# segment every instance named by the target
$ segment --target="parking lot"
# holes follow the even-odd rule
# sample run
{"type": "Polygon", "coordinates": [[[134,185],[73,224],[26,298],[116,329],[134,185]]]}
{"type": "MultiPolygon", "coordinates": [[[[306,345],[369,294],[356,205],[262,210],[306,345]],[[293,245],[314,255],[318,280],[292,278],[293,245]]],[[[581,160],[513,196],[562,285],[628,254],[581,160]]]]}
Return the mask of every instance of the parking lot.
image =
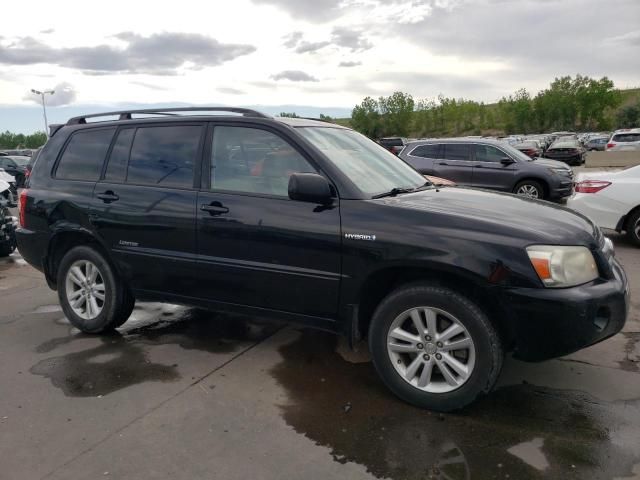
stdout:
{"type": "MultiPolygon", "coordinates": [[[[378,380],[364,350],[353,354],[334,336],[251,318],[233,318],[170,305],[138,304],[131,319],[115,334],[103,338],[84,335],[70,327],[40,273],[30,268],[17,253],[0,262],[0,451],[2,479],[181,478],[275,478],[513,478],[638,478],[640,474],[640,314],[640,304],[635,299],[625,330],[612,339],[571,356],[533,365],[508,359],[495,392],[461,413],[440,415],[410,407],[393,397],[378,380]]],[[[633,300],[640,296],[640,251],[629,245],[623,236],[612,235],[619,256],[629,273],[633,300]]]]}

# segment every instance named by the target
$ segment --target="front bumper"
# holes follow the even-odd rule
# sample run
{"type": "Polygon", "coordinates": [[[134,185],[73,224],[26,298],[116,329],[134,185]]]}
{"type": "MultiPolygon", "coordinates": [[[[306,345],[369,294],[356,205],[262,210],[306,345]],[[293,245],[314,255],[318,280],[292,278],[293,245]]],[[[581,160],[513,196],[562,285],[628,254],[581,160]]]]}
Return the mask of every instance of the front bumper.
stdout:
{"type": "Polygon", "coordinates": [[[629,307],[629,289],[626,274],[617,260],[612,259],[610,264],[613,274],[611,279],[600,279],[584,285],[565,289],[535,288],[511,289],[505,292],[503,305],[510,316],[514,346],[514,357],[527,361],[540,361],[569,354],[604,340],[618,333],[624,327],[629,307]]]}

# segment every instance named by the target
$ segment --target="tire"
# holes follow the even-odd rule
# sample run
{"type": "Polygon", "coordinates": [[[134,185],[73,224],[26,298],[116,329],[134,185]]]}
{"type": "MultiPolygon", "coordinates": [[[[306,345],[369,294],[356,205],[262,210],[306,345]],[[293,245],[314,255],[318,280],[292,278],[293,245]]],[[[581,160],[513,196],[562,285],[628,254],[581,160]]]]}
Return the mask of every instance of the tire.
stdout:
{"type": "Polygon", "coordinates": [[[540,182],[532,180],[525,180],[520,182],[514,187],[513,192],[514,194],[527,197],[529,198],[544,199],[546,198],[545,190],[543,186],[540,182]],[[530,191],[532,195],[528,195],[523,192],[527,190],[530,191]],[[534,191],[536,192],[534,197],[534,191]]]}
{"type": "MultiPolygon", "coordinates": [[[[413,405],[435,411],[446,412],[463,408],[493,388],[501,370],[504,355],[502,345],[497,331],[480,308],[465,296],[445,287],[425,284],[413,284],[398,289],[385,298],[375,311],[370,326],[368,340],[373,363],[383,382],[398,397],[413,405]],[[468,337],[473,345],[466,350],[466,360],[456,357],[464,350],[456,350],[455,357],[469,372],[465,379],[461,374],[454,384],[447,382],[440,365],[447,363],[443,368],[451,375],[454,370],[448,368],[449,361],[443,360],[446,350],[441,350],[428,334],[430,329],[426,327],[419,343],[414,343],[415,353],[391,352],[394,348],[412,346],[389,336],[389,332],[398,332],[398,321],[418,307],[422,307],[419,312],[429,311],[435,314],[436,330],[435,340],[451,326],[447,324],[452,317],[465,332],[442,341],[446,343],[453,340],[459,342],[468,337]],[[428,363],[432,366],[429,382],[425,385],[419,386],[428,363]],[[422,365],[417,368],[411,382],[405,378],[414,362],[422,365]]],[[[402,329],[415,325],[410,314],[402,329]]],[[[420,323],[427,326],[426,315],[420,312],[420,323]]]]}
{"type": "Polygon", "coordinates": [[[71,249],[63,258],[59,266],[57,275],[58,295],[61,307],[71,324],[83,332],[93,334],[111,331],[125,322],[130,314],[134,303],[133,296],[128,293],[126,287],[118,277],[109,263],[97,250],[88,246],[78,246],[71,249]],[[91,270],[98,269],[95,278],[95,287],[91,287],[89,266],[86,264],[91,264],[91,270]],[[72,306],[69,297],[70,293],[77,296],[79,304],[72,306]],[[74,279],[74,275],[69,272],[73,269],[82,274],[74,279]],[[83,295],[78,293],[89,289],[93,290],[91,294],[83,295]],[[100,294],[103,296],[103,301],[96,297],[100,294]],[[91,303],[93,307],[87,308],[87,303],[91,303]],[[92,297],[95,303],[87,301],[92,297]]]}
{"type": "Polygon", "coordinates": [[[124,324],[129,318],[135,306],[135,297],[131,292],[129,288],[125,288],[125,293],[123,302],[121,304],[121,309],[118,315],[119,321],[115,324],[113,328],[117,328],[124,324]]]}
{"type": "Polygon", "coordinates": [[[640,246],[640,210],[633,212],[627,220],[626,227],[626,232],[627,236],[631,243],[637,246],[640,246]]]}

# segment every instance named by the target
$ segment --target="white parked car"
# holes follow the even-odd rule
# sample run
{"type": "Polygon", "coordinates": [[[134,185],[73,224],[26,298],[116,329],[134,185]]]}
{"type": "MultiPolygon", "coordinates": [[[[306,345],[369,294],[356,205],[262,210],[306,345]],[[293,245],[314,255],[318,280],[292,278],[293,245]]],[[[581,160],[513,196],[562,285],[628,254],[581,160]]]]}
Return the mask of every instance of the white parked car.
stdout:
{"type": "Polygon", "coordinates": [[[605,171],[589,173],[578,173],[575,182],[575,193],[567,200],[567,206],[587,216],[600,227],[615,230],[619,232],[626,232],[631,241],[640,246],[640,166],[618,171],[605,171]]]}
{"type": "Polygon", "coordinates": [[[606,151],[640,151],[640,128],[635,128],[633,129],[624,129],[615,131],[606,145],[606,151]]]}

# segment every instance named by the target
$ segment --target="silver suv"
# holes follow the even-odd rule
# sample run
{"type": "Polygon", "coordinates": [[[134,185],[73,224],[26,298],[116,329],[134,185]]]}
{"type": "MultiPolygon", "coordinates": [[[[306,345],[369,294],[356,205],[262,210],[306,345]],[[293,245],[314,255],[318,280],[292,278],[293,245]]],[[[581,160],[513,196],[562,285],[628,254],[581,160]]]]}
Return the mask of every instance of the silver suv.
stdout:
{"type": "Polygon", "coordinates": [[[635,128],[633,129],[624,129],[615,131],[606,146],[606,151],[640,151],[640,128],[635,128]]]}

